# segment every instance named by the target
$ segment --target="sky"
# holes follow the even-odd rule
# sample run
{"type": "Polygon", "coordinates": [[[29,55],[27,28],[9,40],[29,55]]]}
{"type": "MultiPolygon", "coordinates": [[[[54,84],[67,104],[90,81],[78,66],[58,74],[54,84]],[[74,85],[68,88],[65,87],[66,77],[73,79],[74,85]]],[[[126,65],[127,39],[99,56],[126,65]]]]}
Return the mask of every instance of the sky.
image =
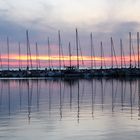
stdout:
{"type": "Polygon", "coordinates": [[[100,56],[100,44],[101,40],[103,43],[104,53],[106,57],[110,56],[110,37],[113,37],[116,54],[118,56],[120,56],[120,52],[119,41],[121,37],[123,40],[123,44],[126,56],[129,54],[128,33],[132,31],[132,41],[135,53],[137,53],[136,38],[136,34],[140,29],[140,7],[139,9],[140,1],[138,0],[58,0],[0,0],[0,47],[2,56],[7,54],[6,39],[8,35],[10,42],[10,54],[18,54],[18,42],[21,42],[21,49],[23,54],[26,54],[26,38],[25,33],[28,28],[32,54],[35,54],[35,42],[38,42],[39,52],[40,56],[43,56],[47,54],[47,38],[50,38],[51,47],[51,51],[52,55],[58,55],[58,30],[60,30],[61,34],[62,45],[64,53],[64,55],[68,55],[68,45],[69,41],[71,42],[72,52],[74,56],[76,53],[75,38],[75,28],[78,28],[79,37],[80,45],[82,52],[83,56],[90,56],[90,40],[89,35],[91,31],[93,34],[93,40],[96,56],[100,56]]]}

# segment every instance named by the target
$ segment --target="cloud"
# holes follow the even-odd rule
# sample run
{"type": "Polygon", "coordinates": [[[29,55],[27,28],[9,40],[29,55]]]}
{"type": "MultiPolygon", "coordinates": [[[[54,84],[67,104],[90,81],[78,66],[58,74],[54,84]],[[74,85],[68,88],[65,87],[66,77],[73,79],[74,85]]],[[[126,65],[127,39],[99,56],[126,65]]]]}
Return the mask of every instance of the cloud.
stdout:
{"type": "Polygon", "coordinates": [[[103,41],[104,46],[105,50],[105,54],[109,54],[110,50],[110,35],[114,38],[115,42],[115,46],[119,53],[118,47],[119,43],[119,39],[122,38],[127,42],[128,38],[128,32],[130,31],[134,33],[140,29],[140,21],[138,17],[140,11],[138,6],[139,2],[138,0],[105,0],[98,1],[96,0],[81,0],[79,3],[79,0],[63,0],[58,1],[54,0],[33,0],[35,1],[29,0],[20,1],[16,0],[0,0],[0,16],[1,20],[0,25],[0,36],[4,37],[9,36],[13,43],[20,41],[26,46],[26,38],[25,33],[26,29],[29,29],[30,37],[30,41],[33,46],[36,41],[40,44],[40,53],[44,53],[46,48],[47,42],[47,37],[49,36],[52,44],[57,48],[58,42],[58,36],[57,32],[59,29],[61,30],[62,42],[65,54],[68,52],[68,42],[70,41],[73,49],[73,53],[76,53],[75,46],[75,28],[77,27],[79,32],[79,36],[81,44],[82,50],[86,55],[90,55],[90,46],[89,33],[93,31],[94,40],[94,44],[96,48],[97,55],[100,55],[100,41],[103,41]],[[135,8],[135,10],[132,9],[135,8]]]}
{"type": "Polygon", "coordinates": [[[0,14],[7,13],[8,11],[8,9],[0,9],[0,14]]]}
{"type": "Polygon", "coordinates": [[[136,0],[134,2],[131,0],[102,0],[98,1],[94,0],[81,0],[79,3],[79,0],[71,0],[71,3],[69,3],[69,0],[61,0],[57,1],[53,0],[33,0],[35,1],[29,0],[20,1],[16,0],[6,0],[1,3],[0,9],[4,7],[6,9],[7,9],[4,15],[4,18],[12,21],[22,25],[22,26],[26,26],[26,28],[38,28],[43,29],[50,28],[54,29],[63,28],[63,26],[72,27],[76,26],[80,27],[84,27],[87,23],[89,25],[93,23],[95,24],[93,25],[99,24],[99,25],[106,22],[107,21],[112,23],[113,22],[126,22],[131,21],[131,17],[133,21],[137,21],[139,18],[135,15],[139,15],[135,13],[136,10],[138,14],[139,9],[138,5],[140,1],[136,0]],[[135,7],[135,11],[134,11],[133,9],[132,11],[133,7],[135,7]]]}
{"type": "Polygon", "coordinates": [[[140,22],[137,22],[133,21],[131,22],[123,22],[114,27],[112,31],[114,33],[117,35],[117,34],[120,35],[120,33],[124,36],[126,33],[127,35],[129,31],[130,32],[135,33],[139,31],[140,27],[140,22]]]}
{"type": "MultiPolygon", "coordinates": [[[[108,22],[104,22],[96,25],[83,27],[84,28],[78,28],[79,34],[79,38],[82,50],[84,53],[84,55],[90,55],[90,40],[89,36],[90,32],[93,32],[94,42],[94,43],[96,50],[96,54],[100,56],[100,41],[103,41],[103,43],[105,51],[105,55],[109,55],[110,49],[110,37],[112,36],[114,40],[115,44],[115,48],[118,55],[120,52],[119,48],[118,50],[119,40],[121,37],[127,45],[125,46],[128,46],[128,33],[129,31],[133,33],[133,34],[137,32],[140,27],[140,23],[138,22],[122,22],[116,23],[118,22],[112,23],[108,22]]],[[[24,46],[26,46],[26,39],[25,32],[27,28],[15,22],[5,20],[1,20],[0,25],[1,33],[0,31],[0,36],[4,38],[4,42],[6,42],[6,37],[9,36],[10,40],[12,43],[16,43],[20,40],[24,46]]],[[[43,30],[36,28],[29,29],[29,31],[31,46],[35,46],[34,45],[36,41],[39,43],[40,49],[40,54],[47,52],[47,38],[49,35],[52,46],[53,45],[55,45],[55,49],[53,46],[53,49],[57,50],[58,40],[58,36],[57,29],[49,30],[43,30]]],[[[71,28],[68,28],[68,27],[64,25],[62,30],[61,31],[61,36],[63,48],[65,53],[68,54],[68,43],[70,40],[74,55],[76,53],[75,38],[75,27],[71,28]]],[[[13,51],[17,52],[17,47],[13,47],[13,51]]],[[[128,49],[130,48],[126,48],[127,53],[129,52],[128,49]]],[[[24,52],[26,52],[26,47],[25,47],[24,52]]],[[[35,52],[35,50],[32,51],[35,52]]]]}

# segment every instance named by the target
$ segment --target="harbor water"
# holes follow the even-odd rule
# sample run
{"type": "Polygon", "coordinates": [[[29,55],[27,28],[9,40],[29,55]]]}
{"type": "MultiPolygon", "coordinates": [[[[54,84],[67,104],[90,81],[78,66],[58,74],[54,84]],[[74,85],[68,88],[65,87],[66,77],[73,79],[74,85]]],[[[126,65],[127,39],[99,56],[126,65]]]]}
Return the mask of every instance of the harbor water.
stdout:
{"type": "Polygon", "coordinates": [[[0,140],[47,140],[94,140],[92,139],[99,140],[139,140],[140,134],[140,79],[108,79],[104,78],[84,79],[67,79],[51,78],[49,79],[1,79],[0,82],[0,140]]]}

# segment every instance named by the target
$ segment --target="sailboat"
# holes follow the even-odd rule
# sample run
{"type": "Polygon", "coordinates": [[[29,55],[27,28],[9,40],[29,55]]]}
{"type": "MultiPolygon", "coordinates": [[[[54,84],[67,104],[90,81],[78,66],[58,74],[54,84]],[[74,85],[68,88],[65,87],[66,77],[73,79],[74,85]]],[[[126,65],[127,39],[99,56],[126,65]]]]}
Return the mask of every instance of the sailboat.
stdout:
{"type": "Polygon", "coordinates": [[[66,69],[64,71],[64,77],[75,77],[80,76],[79,70],[78,72],[77,69],[75,66],[72,66],[71,56],[72,58],[71,49],[71,44],[69,41],[69,66],[65,66],[66,69]]]}
{"type": "Polygon", "coordinates": [[[71,55],[72,57],[71,50],[71,45],[69,41],[69,55],[70,61],[69,59],[70,63],[70,66],[65,67],[66,69],[64,71],[64,77],[80,77],[84,75],[82,73],[79,69],[79,46],[78,31],[76,27],[76,45],[77,59],[77,66],[72,66],[71,63],[71,55]]]}

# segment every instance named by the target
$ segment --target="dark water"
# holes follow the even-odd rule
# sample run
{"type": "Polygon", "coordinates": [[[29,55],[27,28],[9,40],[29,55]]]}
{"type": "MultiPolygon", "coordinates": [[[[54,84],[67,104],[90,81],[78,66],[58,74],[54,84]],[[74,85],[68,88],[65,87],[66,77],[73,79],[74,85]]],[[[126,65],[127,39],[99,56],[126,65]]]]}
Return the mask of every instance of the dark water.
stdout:
{"type": "Polygon", "coordinates": [[[140,82],[138,79],[132,80],[99,79],[87,80],[61,80],[55,79],[45,80],[41,79],[35,80],[31,79],[17,80],[13,79],[9,80],[4,80],[0,80],[0,140],[45,140],[94,140],[119,140],[117,139],[126,140],[139,140],[140,134],[140,82]]]}

